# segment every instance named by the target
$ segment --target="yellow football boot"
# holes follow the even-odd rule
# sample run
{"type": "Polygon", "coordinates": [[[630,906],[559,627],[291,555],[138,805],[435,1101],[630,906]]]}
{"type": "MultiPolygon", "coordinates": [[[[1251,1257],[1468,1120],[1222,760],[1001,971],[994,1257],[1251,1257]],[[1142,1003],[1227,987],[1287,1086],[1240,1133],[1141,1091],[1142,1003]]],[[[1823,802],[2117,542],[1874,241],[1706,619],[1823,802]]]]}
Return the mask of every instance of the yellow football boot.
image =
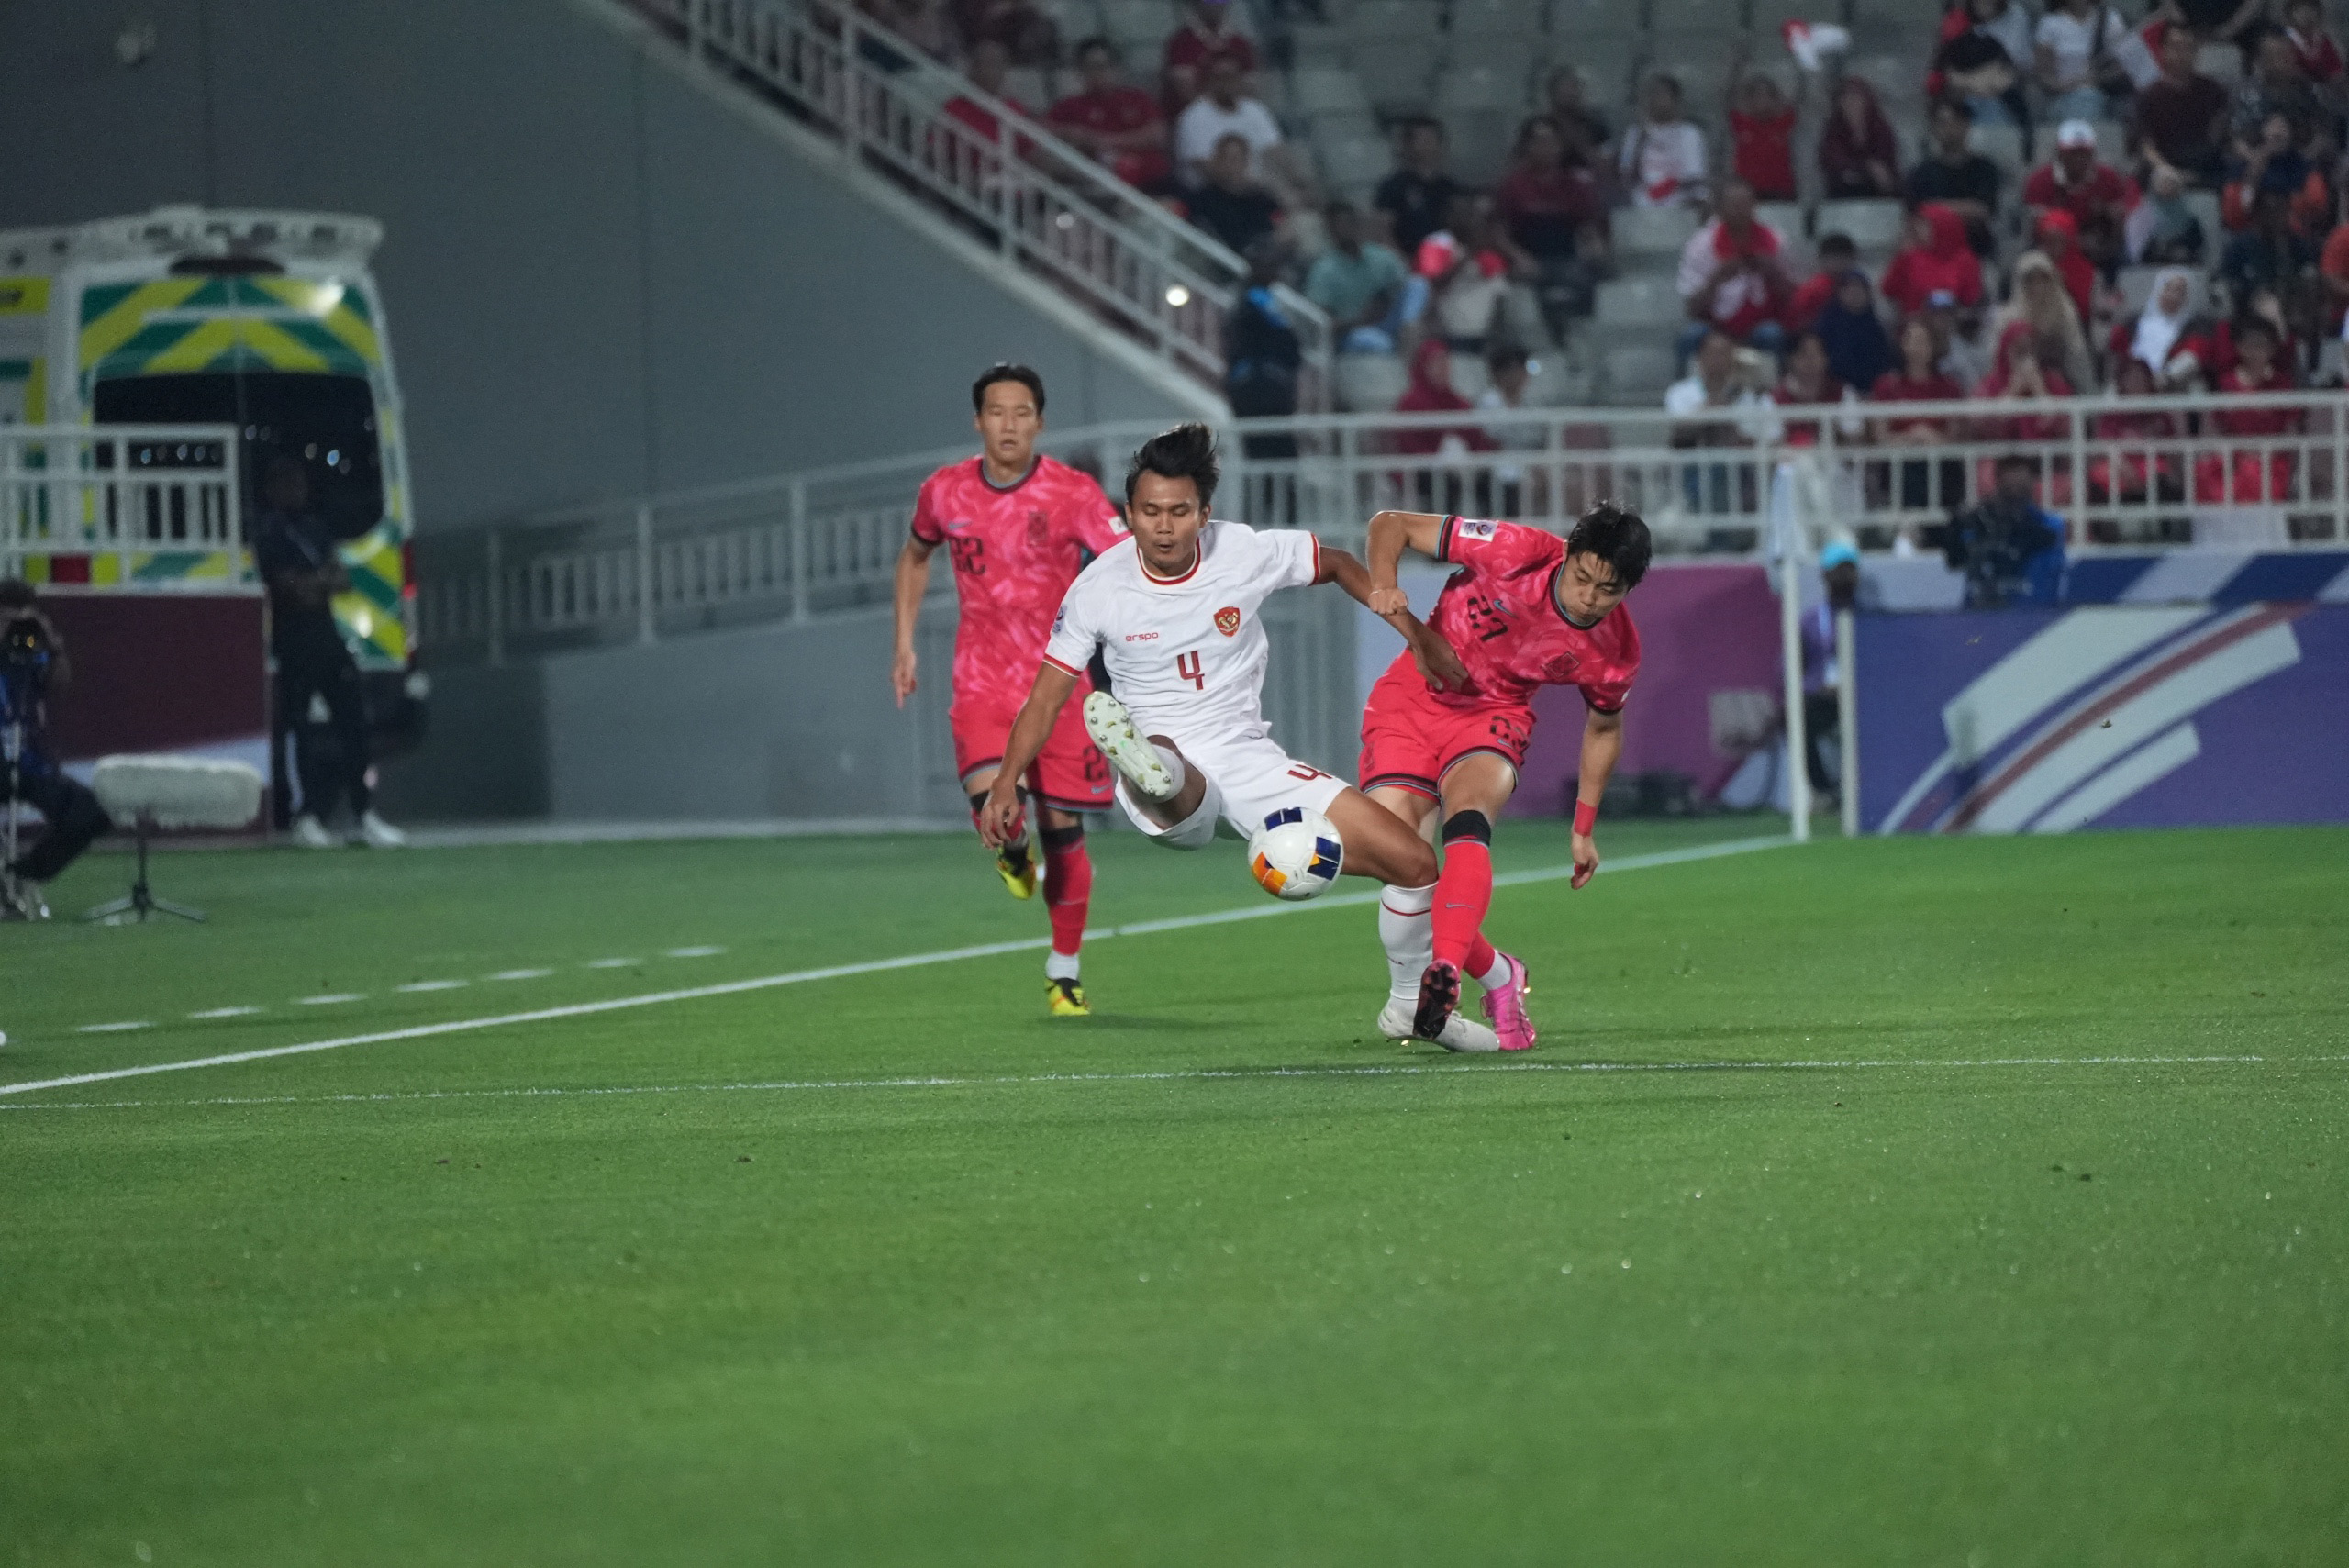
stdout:
{"type": "Polygon", "coordinates": [[[1088,1017],[1090,1012],[1082,985],[1075,980],[1048,979],[1047,995],[1048,1013],[1053,1017],[1088,1017]]]}
{"type": "Polygon", "coordinates": [[[1027,901],[1033,898],[1038,885],[1038,874],[1033,855],[1024,857],[1016,869],[1008,855],[998,853],[995,866],[1011,895],[1017,900],[1027,901]]]}

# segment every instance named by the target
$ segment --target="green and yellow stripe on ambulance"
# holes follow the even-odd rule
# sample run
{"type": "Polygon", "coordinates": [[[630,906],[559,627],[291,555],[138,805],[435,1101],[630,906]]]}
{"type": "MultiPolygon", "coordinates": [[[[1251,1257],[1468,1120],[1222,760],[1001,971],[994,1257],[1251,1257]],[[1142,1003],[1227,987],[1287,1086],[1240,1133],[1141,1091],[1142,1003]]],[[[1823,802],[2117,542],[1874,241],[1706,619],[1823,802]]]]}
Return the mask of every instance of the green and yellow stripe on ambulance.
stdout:
{"type": "MultiPolygon", "coordinates": [[[[282,277],[181,277],[95,287],[84,292],[79,348],[81,388],[86,407],[98,381],[118,377],[255,370],[364,377],[376,394],[377,435],[385,483],[384,522],[340,550],[353,586],[335,601],[335,612],[362,666],[400,668],[409,652],[403,601],[406,500],[397,425],[384,391],[383,350],[364,295],[335,282],[282,277]]],[[[229,579],[242,570],[242,560],[219,553],[158,552],[132,559],[135,580],[229,579]]]]}

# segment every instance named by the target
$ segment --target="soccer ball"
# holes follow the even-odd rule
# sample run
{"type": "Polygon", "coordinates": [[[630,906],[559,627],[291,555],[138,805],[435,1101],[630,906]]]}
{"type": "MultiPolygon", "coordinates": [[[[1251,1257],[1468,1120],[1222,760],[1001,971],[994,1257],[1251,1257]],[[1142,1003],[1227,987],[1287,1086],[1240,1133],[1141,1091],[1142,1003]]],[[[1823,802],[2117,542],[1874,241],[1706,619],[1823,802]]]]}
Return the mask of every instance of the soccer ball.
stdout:
{"type": "Polygon", "coordinates": [[[1341,873],[1343,848],[1336,827],[1322,813],[1287,806],[1268,814],[1247,847],[1251,873],[1264,890],[1282,900],[1299,901],[1311,898],[1325,891],[1341,873]]]}

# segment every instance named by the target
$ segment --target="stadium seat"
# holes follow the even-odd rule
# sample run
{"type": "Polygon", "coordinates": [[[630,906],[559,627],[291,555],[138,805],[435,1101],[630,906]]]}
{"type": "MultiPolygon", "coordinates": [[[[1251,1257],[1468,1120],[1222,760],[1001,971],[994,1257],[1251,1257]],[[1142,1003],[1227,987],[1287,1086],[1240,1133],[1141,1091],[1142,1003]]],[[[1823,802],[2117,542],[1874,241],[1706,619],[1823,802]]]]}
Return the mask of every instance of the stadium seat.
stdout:
{"type": "Polygon", "coordinates": [[[1176,21],[1169,6],[1157,0],[1099,0],[1104,28],[1138,72],[1152,72],[1166,38],[1175,29],[1176,21]]]}
{"type": "Polygon", "coordinates": [[[1580,40],[1602,38],[1628,40],[1643,31],[1640,6],[1626,0],[1551,0],[1550,28],[1553,34],[1563,39],[1580,40]]]}
{"type": "Polygon", "coordinates": [[[2129,167],[2127,128],[2121,123],[2108,120],[2095,122],[2099,160],[2107,165],[2124,170],[2129,167]]]}
{"type": "Polygon", "coordinates": [[[1425,54],[1431,54],[1440,28],[1440,11],[1435,0],[1360,0],[1348,22],[1348,30],[1356,40],[1377,39],[1410,40],[1425,54]]]}
{"type": "Polygon", "coordinates": [[[1451,70],[1480,69],[1496,72],[1523,83],[1528,80],[1528,64],[1535,57],[1528,47],[1540,41],[1539,35],[1530,33],[1515,37],[1499,34],[1455,35],[1448,43],[1446,56],[1451,70]]]}
{"type": "Polygon", "coordinates": [[[2143,309],[2162,268],[2150,266],[2133,266],[2120,270],[2116,280],[2125,316],[2135,316],[2143,309]]]}
{"type": "Polygon", "coordinates": [[[1686,319],[1686,308],[1670,274],[1658,272],[1620,277],[1599,284],[1596,296],[1595,323],[1601,331],[1646,334],[1675,328],[1686,319]]]}
{"type": "Polygon", "coordinates": [[[1453,389],[1463,396],[1473,400],[1481,395],[1490,385],[1489,370],[1483,355],[1455,351],[1449,356],[1449,373],[1453,389]]]}
{"type": "Polygon", "coordinates": [[[1611,346],[1605,354],[1603,371],[1605,395],[1612,402],[1626,405],[1657,401],[1675,378],[1675,369],[1671,348],[1645,343],[1611,346]]]}
{"type": "Polygon", "coordinates": [[[1505,172],[1521,110],[1439,108],[1438,113],[1447,125],[1452,155],[1451,167],[1454,175],[1480,185],[1495,184],[1505,172]]]}
{"type": "Polygon", "coordinates": [[[1350,60],[1366,95],[1376,107],[1390,112],[1419,112],[1426,106],[1433,54],[1428,43],[1396,39],[1357,41],[1350,51],[1350,60]]]}
{"type": "Polygon", "coordinates": [[[2021,128],[2014,126],[1977,124],[1971,130],[1968,140],[1971,149],[1998,166],[2005,179],[2018,181],[2024,171],[2023,138],[2021,128]]]}
{"type": "Polygon", "coordinates": [[[1660,54],[1665,59],[1678,59],[1682,45],[1696,40],[1699,35],[1733,36],[1742,33],[1742,24],[1735,6],[1725,6],[1717,0],[1650,0],[1649,27],[1657,38],[1660,54]]]}
{"type": "Polygon", "coordinates": [[[1369,115],[1370,102],[1355,74],[1341,66],[1300,66],[1293,72],[1291,101],[1298,113],[1318,119],[1327,114],[1369,115]]]}
{"type": "Polygon", "coordinates": [[[1005,97],[1016,103],[1028,106],[1041,113],[1052,100],[1043,70],[1031,67],[1013,67],[1006,72],[1002,91],[1005,97]]]}
{"type": "Polygon", "coordinates": [[[1772,228],[1791,243],[1803,248],[1808,238],[1808,224],[1804,207],[1797,202],[1757,203],[1756,214],[1759,219],[1772,228]]]}
{"type": "Polygon", "coordinates": [[[2196,67],[2198,73],[2209,77],[2231,92],[2243,81],[2241,50],[2232,44],[2205,44],[2198,53],[2196,67]]]}
{"type": "Polygon", "coordinates": [[[1776,39],[1784,23],[1790,21],[1834,21],[1839,19],[1840,7],[1831,3],[1823,6],[1817,0],[1751,0],[1751,25],[1756,34],[1776,39]]]}
{"type": "Polygon", "coordinates": [[[1627,207],[1613,214],[1612,233],[1616,251],[1628,256],[1647,255],[1677,256],[1699,225],[1697,214],[1684,206],[1664,207],[1627,207]]]}
{"type": "Polygon", "coordinates": [[[1526,94],[1522,71],[1506,72],[1484,67],[1454,68],[1447,70],[1438,80],[1434,98],[1437,113],[1445,116],[1463,111],[1493,111],[1517,114],[1523,110],[1526,94]]]}
{"type": "Polygon", "coordinates": [[[1815,233],[1841,232],[1848,235],[1864,253],[1887,254],[1898,245],[1904,223],[1904,209],[1898,200],[1822,201],[1814,212],[1813,226],[1815,233]]]}
{"type": "Polygon", "coordinates": [[[1889,112],[1898,114],[1898,106],[1921,98],[1923,69],[1920,61],[1906,55],[1873,54],[1846,58],[1842,74],[1860,77],[1875,88],[1889,112]]]}
{"type": "Polygon", "coordinates": [[[1377,184],[1393,168],[1393,157],[1385,140],[1374,133],[1368,136],[1347,135],[1327,136],[1317,133],[1314,143],[1325,177],[1330,185],[1345,192],[1377,184]]]}
{"type": "Polygon", "coordinates": [[[1336,401],[1341,410],[1356,412],[1391,411],[1408,385],[1408,373],[1399,358],[1390,355],[1366,354],[1341,354],[1331,361],[1336,401]]]}
{"type": "Polygon", "coordinates": [[[1450,28],[1455,38],[1469,36],[1491,36],[1515,40],[1521,50],[1525,41],[1542,30],[1545,19],[1542,0],[1453,0],[1450,12],[1450,28]]]}
{"type": "Polygon", "coordinates": [[[2223,246],[2227,236],[2221,222],[2220,195],[2214,191],[2198,189],[2187,191],[2181,199],[2201,226],[2204,233],[2207,255],[2215,257],[2223,246]]]}

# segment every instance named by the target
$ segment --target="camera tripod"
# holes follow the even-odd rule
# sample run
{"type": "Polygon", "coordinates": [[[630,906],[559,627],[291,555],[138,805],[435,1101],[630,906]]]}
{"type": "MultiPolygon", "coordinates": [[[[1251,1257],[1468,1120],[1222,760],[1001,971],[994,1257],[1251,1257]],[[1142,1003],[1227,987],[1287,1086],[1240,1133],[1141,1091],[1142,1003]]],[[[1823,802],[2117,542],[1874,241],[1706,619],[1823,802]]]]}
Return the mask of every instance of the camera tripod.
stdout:
{"type": "Polygon", "coordinates": [[[152,819],[142,810],[135,819],[136,867],[134,879],[128,895],[91,908],[82,917],[84,922],[105,921],[115,924],[128,916],[142,923],[153,915],[167,915],[199,923],[206,920],[204,911],[155,897],[150,888],[148,873],[149,837],[152,819]]]}
{"type": "Polygon", "coordinates": [[[39,906],[39,895],[35,891],[28,899],[27,891],[13,869],[19,852],[18,803],[20,762],[24,744],[24,725],[11,703],[7,723],[0,728],[0,777],[5,777],[6,790],[0,798],[0,919],[19,915],[29,919],[39,906]]]}

